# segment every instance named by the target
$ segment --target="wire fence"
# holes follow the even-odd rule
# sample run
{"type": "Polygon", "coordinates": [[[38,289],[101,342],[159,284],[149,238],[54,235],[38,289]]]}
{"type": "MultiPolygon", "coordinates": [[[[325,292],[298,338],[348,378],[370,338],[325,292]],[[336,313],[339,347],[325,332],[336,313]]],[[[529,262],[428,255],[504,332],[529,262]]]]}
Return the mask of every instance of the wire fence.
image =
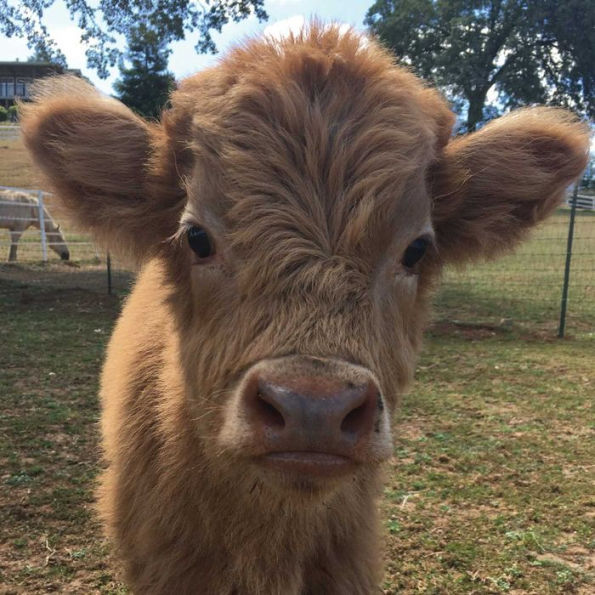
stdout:
{"type": "MultiPolygon", "coordinates": [[[[75,286],[93,290],[112,292],[124,292],[129,289],[133,276],[133,272],[94,244],[88,235],[68,230],[68,225],[52,194],[39,190],[0,186],[0,259],[13,264],[12,275],[22,276],[23,271],[17,272],[14,267],[25,266],[32,277],[41,283],[51,283],[55,280],[58,285],[75,286]]],[[[7,267],[2,271],[6,275],[7,267]]]]}
{"type": "MultiPolygon", "coordinates": [[[[492,327],[506,327],[517,325],[546,331],[548,335],[563,334],[565,330],[574,335],[595,335],[595,194],[576,193],[574,211],[572,198],[549,219],[532,233],[529,239],[513,253],[488,263],[474,265],[465,269],[447,269],[436,302],[437,309],[436,320],[462,325],[480,325],[492,327]],[[560,313],[566,309],[566,318],[561,322],[560,313]],[[569,236],[572,218],[573,233],[569,236]]],[[[130,287],[134,273],[98,249],[86,235],[69,231],[63,224],[63,217],[52,196],[44,192],[0,186],[0,252],[6,260],[15,246],[15,237],[5,228],[11,216],[3,207],[16,207],[24,210],[15,216],[31,226],[17,239],[16,263],[24,264],[43,282],[56,282],[102,291],[125,292],[130,287]],[[27,200],[7,200],[2,189],[26,195],[27,200]],[[68,260],[64,260],[64,245],[68,251],[68,260]]]]}
{"type": "Polygon", "coordinates": [[[441,289],[436,300],[439,314],[461,324],[480,324],[504,327],[520,324],[563,336],[566,328],[574,335],[595,336],[595,195],[579,193],[575,188],[575,193],[569,196],[566,203],[552,216],[531,233],[527,241],[520,245],[515,252],[488,263],[474,265],[465,269],[450,268],[445,273],[441,289]]]}
{"type": "Polygon", "coordinates": [[[0,125],[0,140],[14,140],[19,138],[20,134],[20,127],[16,125],[0,125]]]}

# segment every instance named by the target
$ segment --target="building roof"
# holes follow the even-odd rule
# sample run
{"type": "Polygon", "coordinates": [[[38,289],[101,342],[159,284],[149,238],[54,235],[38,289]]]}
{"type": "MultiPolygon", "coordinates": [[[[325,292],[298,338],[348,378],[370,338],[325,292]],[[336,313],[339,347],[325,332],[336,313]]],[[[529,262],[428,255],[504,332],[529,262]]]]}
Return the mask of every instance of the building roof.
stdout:
{"type": "Polygon", "coordinates": [[[80,69],[68,69],[59,64],[48,62],[11,61],[0,61],[0,75],[13,74],[11,75],[22,74],[38,75],[45,74],[52,72],[60,74],[69,73],[79,77],[82,76],[80,69]]]}

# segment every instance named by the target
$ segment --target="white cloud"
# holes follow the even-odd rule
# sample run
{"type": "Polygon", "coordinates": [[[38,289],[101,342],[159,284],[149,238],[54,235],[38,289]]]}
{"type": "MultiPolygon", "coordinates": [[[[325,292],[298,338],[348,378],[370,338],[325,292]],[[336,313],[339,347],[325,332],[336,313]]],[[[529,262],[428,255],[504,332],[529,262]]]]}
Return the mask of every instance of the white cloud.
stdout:
{"type": "MultiPolygon", "coordinates": [[[[295,15],[286,19],[278,21],[264,28],[264,35],[272,38],[278,41],[286,37],[291,33],[296,34],[300,32],[306,24],[310,22],[302,15],[295,15]]],[[[342,34],[351,29],[350,25],[346,23],[340,23],[340,21],[336,21],[342,34]]],[[[362,45],[366,45],[368,43],[366,38],[362,34],[362,45]]]]}
{"type": "Polygon", "coordinates": [[[86,47],[81,41],[82,30],[73,24],[57,28],[51,32],[57,44],[65,55],[67,64],[69,68],[80,69],[93,83],[97,88],[106,93],[112,93],[112,85],[118,76],[118,72],[117,68],[111,69],[111,75],[106,79],[100,79],[94,71],[87,69],[86,47]]]}
{"type": "Polygon", "coordinates": [[[286,19],[278,21],[277,22],[267,26],[264,30],[264,35],[268,36],[276,40],[280,40],[286,37],[292,33],[297,34],[304,27],[306,20],[303,15],[295,15],[286,19]]]}

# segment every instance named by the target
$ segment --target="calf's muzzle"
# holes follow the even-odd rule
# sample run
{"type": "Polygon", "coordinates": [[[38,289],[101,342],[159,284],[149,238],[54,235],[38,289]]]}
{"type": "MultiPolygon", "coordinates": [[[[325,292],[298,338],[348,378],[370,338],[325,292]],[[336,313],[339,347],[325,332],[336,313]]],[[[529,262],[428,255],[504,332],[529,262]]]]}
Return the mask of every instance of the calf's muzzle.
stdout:
{"type": "Polygon", "coordinates": [[[378,433],[384,411],[384,406],[378,385],[370,373],[364,368],[341,361],[303,356],[296,356],[262,363],[249,371],[241,388],[240,399],[243,416],[261,451],[260,461],[266,466],[280,470],[312,475],[340,474],[367,460],[367,456],[374,433],[378,433]]]}

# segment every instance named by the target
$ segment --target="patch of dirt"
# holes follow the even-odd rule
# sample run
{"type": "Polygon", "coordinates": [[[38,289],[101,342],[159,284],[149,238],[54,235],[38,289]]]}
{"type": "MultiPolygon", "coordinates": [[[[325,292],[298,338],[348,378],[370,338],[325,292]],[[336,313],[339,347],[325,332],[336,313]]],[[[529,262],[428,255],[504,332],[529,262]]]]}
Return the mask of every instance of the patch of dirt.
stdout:
{"type": "Polygon", "coordinates": [[[433,321],[427,331],[434,336],[439,337],[459,337],[471,341],[479,341],[499,337],[515,337],[520,339],[529,341],[534,340],[553,342],[557,340],[556,336],[552,332],[551,328],[540,329],[534,324],[530,329],[516,325],[508,319],[504,319],[501,323],[497,324],[493,323],[471,322],[444,319],[433,321]]]}
{"type": "Polygon", "coordinates": [[[543,562],[548,562],[567,566],[575,570],[582,570],[581,565],[551,553],[539,554],[541,555],[536,556],[536,560],[543,562]]]}
{"type": "MultiPolygon", "coordinates": [[[[106,297],[114,297],[108,295],[107,275],[105,265],[100,264],[81,267],[77,267],[60,262],[41,265],[27,265],[0,263],[0,282],[22,285],[21,292],[21,303],[26,304],[52,301],[58,301],[61,296],[72,296],[68,292],[74,290],[93,292],[93,298],[87,295],[87,301],[97,300],[102,301],[106,297]],[[38,289],[51,290],[51,292],[39,292],[38,289]]],[[[112,271],[112,293],[128,291],[135,275],[131,272],[117,269],[112,271]]]]}
{"type": "Polygon", "coordinates": [[[452,321],[443,320],[436,321],[430,326],[429,331],[433,334],[438,336],[445,335],[449,336],[456,335],[471,340],[479,340],[496,336],[510,333],[510,327],[481,323],[476,324],[459,321],[452,321]]]}
{"type": "Polygon", "coordinates": [[[402,422],[396,424],[395,429],[395,437],[398,439],[414,440],[418,440],[425,435],[424,431],[419,427],[419,425],[413,422],[402,422]]]}

